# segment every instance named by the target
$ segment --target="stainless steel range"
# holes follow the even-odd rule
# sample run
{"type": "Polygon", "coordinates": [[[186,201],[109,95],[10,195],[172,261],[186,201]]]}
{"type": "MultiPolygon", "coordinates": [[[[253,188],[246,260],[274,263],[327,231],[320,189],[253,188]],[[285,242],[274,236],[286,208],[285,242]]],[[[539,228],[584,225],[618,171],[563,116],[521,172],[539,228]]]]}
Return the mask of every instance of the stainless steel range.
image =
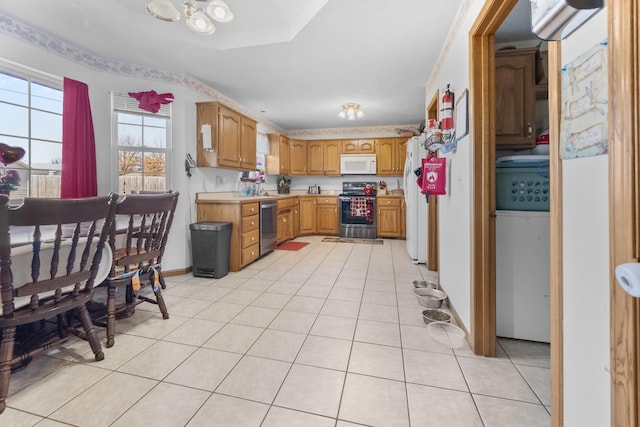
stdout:
{"type": "Polygon", "coordinates": [[[339,196],[339,233],[341,237],[362,238],[367,238],[372,239],[376,238],[376,182],[343,182],[343,188],[342,192],[339,196]]]}

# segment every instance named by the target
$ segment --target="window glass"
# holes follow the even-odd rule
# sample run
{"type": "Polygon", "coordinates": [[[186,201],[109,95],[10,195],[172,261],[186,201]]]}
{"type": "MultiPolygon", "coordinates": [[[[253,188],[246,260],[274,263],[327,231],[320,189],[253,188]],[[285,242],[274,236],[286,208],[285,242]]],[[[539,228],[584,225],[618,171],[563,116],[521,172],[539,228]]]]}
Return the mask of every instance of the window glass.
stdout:
{"type": "Polygon", "coordinates": [[[0,102],[0,117],[3,118],[0,125],[0,134],[3,136],[8,135],[28,137],[29,131],[29,108],[9,104],[0,102]]]}
{"type": "Polygon", "coordinates": [[[60,114],[62,114],[62,91],[35,83],[33,83],[31,89],[31,107],[33,108],[60,114]]]}
{"type": "Polygon", "coordinates": [[[15,77],[11,75],[0,72],[0,102],[15,104],[23,106],[28,106],[28,89],[29,83],[27,80],[15,77]]]}
{"type": "Polygon", "coordinates": [[[33,138],[44,139],[54,141],[62,142],[62,117],[60,114],[50,113],[32,109],[31,112],[31,137],[33,138]]]}

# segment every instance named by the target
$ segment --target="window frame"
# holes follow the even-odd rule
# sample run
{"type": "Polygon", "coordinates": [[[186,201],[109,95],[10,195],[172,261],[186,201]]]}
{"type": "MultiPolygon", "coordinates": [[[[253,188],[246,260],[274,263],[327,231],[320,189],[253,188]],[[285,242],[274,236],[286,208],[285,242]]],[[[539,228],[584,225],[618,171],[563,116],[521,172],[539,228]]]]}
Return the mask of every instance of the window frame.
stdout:
{"type": "MultiPolygon", "coordinates": [[[[111,170],[111,186],[113,191],[120,192],[119,179],[119,155],[120,151],[132,151],[141,152],[143,156],[149,153],[163,153],[165,156],[165,189],[172,189],[172,169],[171,154],[173,150],[172,135],[172,107],[171,103],[162,105],[158,113],[153,113],[143,110],[138,107],[138,101],[131,97],[127,93],[111,92],[111,151],[113,168],[111,170]],[[140,116],[166,120],[166,137],[165,135],[166,144],[165,148],[161,148],[146,146],[142,143],[138,145],[123,149],[118,142],[119,137],[118,130],[118,113],[122,113],[140,116]]],[[[125,190],[130,193],[130,188],[125,190]]]]}

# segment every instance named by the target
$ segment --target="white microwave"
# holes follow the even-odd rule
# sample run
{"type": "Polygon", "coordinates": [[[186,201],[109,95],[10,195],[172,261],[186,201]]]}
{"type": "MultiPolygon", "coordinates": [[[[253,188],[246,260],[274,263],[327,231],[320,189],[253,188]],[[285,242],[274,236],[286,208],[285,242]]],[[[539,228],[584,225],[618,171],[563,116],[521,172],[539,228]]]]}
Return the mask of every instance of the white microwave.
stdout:
{"type": "Polygon", "coordinates": [[[349,154],[340,156],[340,170],[342,175],[348,174],[367,175],[376,174],[376,154],[349,154]]]}

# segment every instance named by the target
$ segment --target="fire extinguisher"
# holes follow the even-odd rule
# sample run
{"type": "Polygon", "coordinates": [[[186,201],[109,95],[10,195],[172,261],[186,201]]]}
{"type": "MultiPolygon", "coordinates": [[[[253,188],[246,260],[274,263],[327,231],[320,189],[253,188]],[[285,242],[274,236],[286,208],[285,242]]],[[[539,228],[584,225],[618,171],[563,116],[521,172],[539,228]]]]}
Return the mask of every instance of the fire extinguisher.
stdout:
{"type": "Polygon", "coordinates": [[[441,101],[441,118],[440,127],[442,130],[453,129],[454,126],[453,121],[454,97],[454,93],[451,89],[451,85],[448,84],[445,91],[441,101]]]}

